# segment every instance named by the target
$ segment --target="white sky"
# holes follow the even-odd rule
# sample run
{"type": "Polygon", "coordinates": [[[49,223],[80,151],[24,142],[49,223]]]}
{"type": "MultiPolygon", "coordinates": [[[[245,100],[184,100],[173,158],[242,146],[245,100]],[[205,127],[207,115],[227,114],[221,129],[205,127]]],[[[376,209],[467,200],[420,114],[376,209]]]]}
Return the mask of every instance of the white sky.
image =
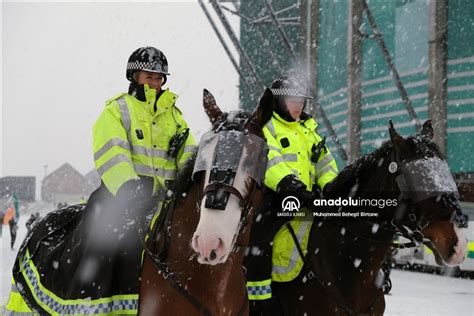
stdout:
{"type": "MultiPolygon", "coordinates": [[[[34,3],[2,2],[2,21],[2,72],[1,151],[0,176],[37,176],[37,193],[47,165],[48,174],[67,161],[83,175],[93,169],[92,136],[92,126],[104,106],[106,100],[121,92],[127,92],[128,82],[125,77],[125,66],[131,52],[141,46],[154,46],[162,50],[168,58],[170,75],[166,87],[180,95],[177,104],[183,113],[197,139],[210,126],[202,108],[202,88],[212,91],[222,109],[236,109],[238,105],[238,76],[199,5],[196,1],[148,3],[98,2],[92,3],[34,3]]],[[[231,20],[234,30],[238,32],[238,19],[227,15],[231,20]]],[[[213,13],[212,7],[207,5],[209,11],[213,13]]]]}

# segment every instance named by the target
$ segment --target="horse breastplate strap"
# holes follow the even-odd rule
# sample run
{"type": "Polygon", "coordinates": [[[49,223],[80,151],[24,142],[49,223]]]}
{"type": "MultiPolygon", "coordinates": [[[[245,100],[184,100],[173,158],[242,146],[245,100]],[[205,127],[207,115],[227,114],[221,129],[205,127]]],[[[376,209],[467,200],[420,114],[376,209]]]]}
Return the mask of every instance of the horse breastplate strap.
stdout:
{"type": "Polygon", "coordinates": [[[401,163],[400,168],[400,175],[397,176],[396,180],[404,199],[408,199],[411,198],[415,203],[432,197],[440,196],[446,194],[453,194],[456,198],[460,197],[455,183],[449,170],[448,164],[444,160],[434,157],[432,158],[423,158],[401,163]]]}

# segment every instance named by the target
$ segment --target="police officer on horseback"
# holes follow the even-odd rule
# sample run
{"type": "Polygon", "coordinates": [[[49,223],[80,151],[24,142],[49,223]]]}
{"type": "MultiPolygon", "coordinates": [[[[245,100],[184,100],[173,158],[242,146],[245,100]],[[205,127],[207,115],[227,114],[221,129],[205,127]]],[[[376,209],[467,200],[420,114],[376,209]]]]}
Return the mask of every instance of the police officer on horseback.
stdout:
{"type": "MultiPolygon", "coordinates": [[[[336,163],[328,149],[323,138],[316,131],[317,125],[316,121],[304,111],[308,101],[313,98],[308,94],[303,81],[293,76],[281,76],[273,82],[270,88],[274,96],[274,110],[272,118],[263,128],[263,132],[269,147],[268,160],[264,183],[271,190],[265,195],[260,211],[256,213],[251,233],[250,247],[245,259],[244,264],[247,269],[247,286],[251,308],[251,315],[273,315],[277,314],[276,306],[272,301],[271,283],[272,279],[272,244],[273,238],[285,222],[291,221],[291,217],[280,217],[276,214],[282,211],[282,201],[289,196],[295,197],[300,204],[300,208],[313,205],[314,199],[321,198],[325,186],[335,178],[338,172],[336,163]]],[[[274,279],[283,281],[289,275],[281,275],[274,271],[274,279]]],[[[296,227],[303,222],[300,220],[295,223],[296,227]]],[[[290,268],[286,274],[295,273],[290,268]]],[[[295,245],[288,245],[289,249],[295,245]]]]}
{"type": "MultiPolygon", "coordinates": [[[[141,248],[137,241],[135,225],[125,225],[131,221],[140,222],[143,227],[144,212],[149,210],[154,206],[149,204],[152,196],[170,197],[165,193],[174,190],[176,177],[179,171],[190,159],[196,147],[194,139],[181,112],[175,104],[179,96],[167,89],[163,89],[169,75],[167,58],[159,49],[152,47],[141,47],[134,51],[129,58],[126,69],[126,77],[130,82],[128,93],[121,93],[106,101],[105,108],[95,123],[93,130],[93,144],[95,167],[101,178],[101,186],[91,195],[85,210],[85,220],[90,223],[84,226],[94,232],[91,236],[101,235],[101,243],[109,246],[89,246],[83,260],[96,261],[96,254],[106,258],[119,250],[127,253],[136,252],[135,248],[141,248]],[[117,246],[119,239],[122,244],[117,246]]],[[[94,265],[99,266],[96,262],[86,262],[80,266],[94,265]]]]}
{"type": "Polygon", "coordinates": [[[178,95],[163,87],[167,81],[168,74],[168,63],[164,54],[159,50],[153,47],[143,47],[134,51],[127,62],[126,77],[130,82],[128,94],[122,93],[112,98],[106,102],[106,107],[94,125],[94,157],[96,168],[100,175],[103,184],[112,195],[118,196],[149,195],[156,192],[161,188],[169,187],[173,183],[176,172],[189,158],[195,146],[195,142],[180,111],[175,105],[178,95]]]}

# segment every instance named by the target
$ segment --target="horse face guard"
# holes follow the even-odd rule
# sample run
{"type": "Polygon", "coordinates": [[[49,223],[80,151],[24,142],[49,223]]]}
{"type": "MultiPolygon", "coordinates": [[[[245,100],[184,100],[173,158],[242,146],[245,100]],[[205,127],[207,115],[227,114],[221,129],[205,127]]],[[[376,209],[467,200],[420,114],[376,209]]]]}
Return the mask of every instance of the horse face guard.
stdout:
{"type": "Polygon", "coordinates": [[[253,180],[257,185],[261,186],[266,167],[266,163],[268,147],[265,141],[261,138],[248,132],[245,128],[251,116],[241,111],[231,111],[230,113],[222,115],[222,118],[215,129],[203,135],[199,147],[193,172],[193,179],[196,179],[196,173],[210,169],[209,184],[204,188],[203,195],[206,199],[205,207],[210,209],[221,210],[225,210],[230,194],[233,194],[238,197],[241,207],[246,208],[246,199],[240,191],[233,186],[237,171],[244,173],[253,180]],[[243,155],[245,151],[245,158],[243,155]]]}
{"type": "MultiPolygon", "coordinates": [[[[411,202],[412,207],[408,214],[408,224],[399,223],[398,228],[401,232],[403,236],[418,243],[430,243],[424,237],[422,231],[425,228],[434,220],[446,217],[453,221],[460,228],[464,228],[468,226],[468,216],[462,212],[461,208],[458,202],[459,194],[455,183],[449,170],[447,162],[437,157],[425,158],[427,157],[408,161],[402,161],[397,168],[395,180],[400,190],[402,201],[411,202]],[[448,210],[431,216],[425,216],[420,210],[419,204],[430,199],[435,199],[437,203],[440,199],[448,210]]],[[[391,162],[392,168],[395,162],[391,162]]]]}

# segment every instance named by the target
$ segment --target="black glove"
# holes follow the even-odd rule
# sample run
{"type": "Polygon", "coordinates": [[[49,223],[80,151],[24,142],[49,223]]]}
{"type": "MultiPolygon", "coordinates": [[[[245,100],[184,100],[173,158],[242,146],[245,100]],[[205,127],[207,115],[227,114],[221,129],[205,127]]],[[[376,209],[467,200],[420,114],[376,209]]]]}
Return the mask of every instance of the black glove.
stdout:
{"type": "Polygon", "coordinates": [[[122,185],[117,192],[116,197],[119,203],[125,206],[125,208],[131,208],[135,206],[143,205],[146,201],[149,196],[146,191],[144,186],[140,180],[129,180],[122,185]]]}
{"type": "Polygon", "coordinates": [[[315,199],[322,199],[324,196],[323,192],[315,185],[314,184],[312,192],[314,196],[315,199]]]}
{"type": "Polygon", "coordinates": [[[316,197],[315,197],[314,193],[306,190],[306,185],[298,179],[297,179],[295,175],[291,174],[286,176],[281,180],[277,186],[277,193],[281,196],[287,196],[292,195],[296,197],[300,202],[302,206],[308,206],[313,205],[313,202],[316,197]]]}

